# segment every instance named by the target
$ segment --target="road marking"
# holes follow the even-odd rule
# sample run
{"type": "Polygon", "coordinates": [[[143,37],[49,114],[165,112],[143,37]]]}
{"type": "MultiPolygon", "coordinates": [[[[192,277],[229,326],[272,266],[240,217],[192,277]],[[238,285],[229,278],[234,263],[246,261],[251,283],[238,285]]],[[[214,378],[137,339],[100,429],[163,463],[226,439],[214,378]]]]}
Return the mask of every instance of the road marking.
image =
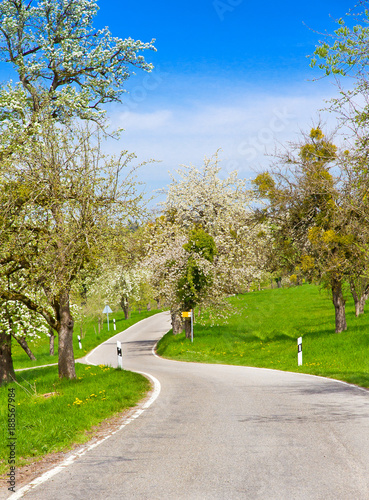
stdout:
{"type": "MultiPolygon", "coordinates": [[[[128,330],[134,327],[135,327],[141,323],[145,322],[153,318],[153,316],[149,316],[149,317],[143,319],[127,328],[127,329],[107,339],[102,343],[97,346],[89,353],[85,356],[76,360],[76,362],[80,362],[80,360],[85,359],[86,364],[94,364],[90,362],[89,363],[88,359],[95,351],[105,344],[109,343],[117,337],[128,332],[128,330]]],[[[162,312],[156,314],[160,315],[158,314],[163,314],[166,312],[162,312]]]]}
{"type": "MultiPolygon", "coordinates": [[[[227,365],[217,364],[217,366],[237,366],[246,368],[250,370],[267,371],[276,371],[282,373],[287,373],[291,374],[317,378],[326,380],[331,382],[335,382],[354,388],[358,389],[367,393],[369,392],[369,389],[359,386],[355,384],[344,381],[337,379],[316,375],[300,372],[292,372],[288,371],[269,368],[253,367],[248,366],[244,365],[227,365]]],[[[157,358],[165,361],[173,361],[177,363],[182,363],[205,364],[205,363],[193,361],[188,361],[178,360],[160,357],[156,352],[157,345],[161,339],[159,339],[153,347],[152,350],[152,354],[157,358]]]]}
{"type": "MultiPolygon", "coordinates": [[[[161,385],[158,379],[148,373],[142,372],[135,372],[143,375],[149,378],[153,382],[154,386],[153,392],[149,399],[143,404],[141,408],[137,409],[132,416],[126,419],[120,426],[120,427],[103,438],[81,449],[63,461],[63,462],[52,469],[46,472],[10,496],[7,500],[16,500],[22,498],[24,494],[25,494],[36,487],[44,483],[70,465],[76,460],[105,441],[118,432],[137,418],[147,409],[151,406],[153,402],[157,399],[161,391],[161,385]]],[[[98,366],[95,363],[94,366],[98,366]]]]}
{"type": "Polygon", "coordinates": [[[166,359],[164,358],[159,357],[156,353],[156,349],[159,342],[159,339],[152,348],[152,353],[156,358],[161,359],[166,359]]]}

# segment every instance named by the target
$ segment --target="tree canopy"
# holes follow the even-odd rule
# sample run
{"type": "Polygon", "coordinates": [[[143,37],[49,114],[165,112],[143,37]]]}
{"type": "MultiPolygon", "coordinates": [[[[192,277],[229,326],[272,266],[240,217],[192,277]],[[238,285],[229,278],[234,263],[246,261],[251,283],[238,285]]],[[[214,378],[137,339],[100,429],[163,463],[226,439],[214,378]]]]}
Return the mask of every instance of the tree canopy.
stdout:
{"type": "Polygon", "coordinates": [[[153,42],[144,43],[131,38],[123,39],[113,37],[108,28],[97,29],[92,25],[98,9],[96,0],[40,0],[36,2],[19,0],[3,0],[0,4],[0,60],[10,63],[18,79],[18,82],[9,82],[0,88],[0,132],[2,136],[0,158],[21,145],[37,126],[38,114],[42,109],[48,109],[50,116],[60,121],[75,117],[102,122],[104,114],[103,105],[113,101],[119,102],[125,91],[124,85],[135,67],[151,72],[153,65],[145,61],[142,51],[155,49],[153,42]]]}
{"type": "Polygon", "coordinates": [[[111,241],[129,216],[138,216],[140,196],[130,175],[130,162],[133,156],[124,151],[118,158],[104,156],[101,151],[98,135],[85,126],[59,127],[45,118],[41,132],[34,137],[31,150],[12,155],[12,164],[15,168],[2,176],[2,193],[6,193],[8,203],[0,206],[0,249],[0,298],[22,302],[30,309],[42,315],[51,328],[57,331],[59,336],[59,376],[74,377],[74,362],[72,342],[73,320],[70,310],[69,298],[73,287],[80,286],[84,273],[89,269],[92,273],[102,257],[104,249],[108,250],[111,241]]]}

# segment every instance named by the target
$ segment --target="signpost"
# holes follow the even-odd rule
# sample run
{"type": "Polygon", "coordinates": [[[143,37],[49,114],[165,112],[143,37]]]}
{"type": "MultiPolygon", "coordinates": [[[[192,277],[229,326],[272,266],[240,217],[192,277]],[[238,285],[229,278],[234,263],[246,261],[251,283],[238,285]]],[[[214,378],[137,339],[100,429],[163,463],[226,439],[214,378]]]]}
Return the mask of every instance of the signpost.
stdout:
{"type": "Polygon", "coordinates": [[[298,366],[302,366],[303,362],[302,361],[302,337],[299,337],[297,341],[298,347],[298,366]]]}
{"type": "Polygon", "coordinates": [[[191,318],[191,342],[193,342],[193,324],[194,320],[193,315],[193,309],[192,309],[189,311],[182,312],[182,317],[185,318],[191,318]]]}
{"type": "Polygon", "coordinates": [[[106,305],[103,311],[104,315],[106,312],[107,316],[107,320],[108,330],[109,332],[109,313],[113,313],[112,312],[111,308],[107,305],[106,305]]]}
{"type": "Polygon", "coordinates": [[[117,352],[118,366],[121,370],[122,368],[122,353],[121,342],[119,341],[117,341],[117,352]]]}

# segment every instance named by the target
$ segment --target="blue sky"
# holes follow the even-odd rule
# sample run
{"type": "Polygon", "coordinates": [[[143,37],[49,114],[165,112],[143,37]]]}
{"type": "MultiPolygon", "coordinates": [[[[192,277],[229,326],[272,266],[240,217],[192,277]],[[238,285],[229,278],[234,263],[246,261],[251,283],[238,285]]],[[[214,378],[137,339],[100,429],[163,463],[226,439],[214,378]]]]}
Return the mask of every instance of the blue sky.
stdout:
{"type": "MultiPolygon", "coordinates": [[[[273,152],[276,145],[297,139],[300,130],[305,130],[318,120],[319,112],[325,105],[324,101],[338,92],[330,79],[312,80],[321,74],[309,68],[308,55],[312,53],[321,36],[319,32],[332,32],[336,27],[334,20],[344,15],[353,5],[352,1],[337,0],[301,2],[252,2],[248,0],[188,0],[184,2],[153,1],[126,2],[107,0],[101,2],[96,24],[109,26],[113,34],[148,41],[156,37],[157,53],[147,52],[146,58],[156,66],[152,76],[138,73],[126,84],[129,91],[123,104],[111,106],[109,112],[113,125],[125,128],[119,146],[136,152],[140,160],[152,158],[161,162],[144,167],[138,176],[147,183],[148,192],[167,185],[170,180],[168,171],[173,171],[181,164],[201,165],[204,157],[213,155],[217,149],[221,148],[223,175],[237,168],[241,177],[249,179],[271,160],[264,155],[273,152]]],[[[332,118],[327,115],[328,127],[332,118]]]]}
{"type": "Polygon", "coordinates": [[[248,179],[270,161],[264,154],[273,152],[275,145],[298,139],[300,129],[307,130],[318,118],[319,110],[325,106],[324,100],[337,94],[337,90],[329,79],[312,80],[320,74],[310,68],[307,56],[312,53],[321,36],[317,32],[332,32],[336,26],[333,20],[342,16],[354,5],[354,0],[332,0],[301,2],[286,0],[282,2],[258,2],[247,0],[187,0],[183,2],[146,0],[126,2],[119,0],[99,0],[100,10],[95,20],[95,27],[109,26],[113,35],[125,38],[130,37],[144,41],[156,40],[157,53],[146,51],[145,58],[156,66],[151,76],[139,71],[127,83],[128,93],[123,104],[109,106],[108,111],[113,126],[126,129],[118,143],[109,143],[109,150],[126,149],[137,153],[139,160],[155,159],[160,162],[144,167],[138,175],[147,185],[147,192],[166,186],[170,181],[168,171],[173,172],[181,164],[201,165],[204,157],[213,155],[217,149],[221,148],[223,175],[237,168],[241,177],[248,179]]]}
{"type": "Polygon", "coordinates": [[[330,79],[312,80],[321,74],[310,69],[307,55],[311,55],[323,32],[332,32],[336,27],[334,20],[344,15],[354,4],[349,0],[254,2],[247,0],[188,0],[184,2],[150,1],[123,2],[119,0],[104,0],[99,3],[100,10],[95,22],[96,26],[108,26],[114,35],[149,41],[156,38],[157,53],[147,52],[146,58],[156,66],[151,76],[139,72],[126,83],[129,91],[123,104],[111,106],[109,112],[113,125],[125,128],[119,144],[110,144],[111,149],[125,149],[136,152],[140,161],[152,158],[159,162],[145,166],[138,174],[139,179],[145,182],[148,193],[166,186],[170,181],[169,171],[173,172],[182,164],[202,165],[204,156],[212,156],[220,147],[223,176],[236,168],[242,178],[250,179],[272,160],[266,154],[274,153],[275,147],[297,139],[300,131],[308,129],[320,114],[333,128],[332,118],[318,111],[326,106],[324,102],[338,92],[330,79]]]}

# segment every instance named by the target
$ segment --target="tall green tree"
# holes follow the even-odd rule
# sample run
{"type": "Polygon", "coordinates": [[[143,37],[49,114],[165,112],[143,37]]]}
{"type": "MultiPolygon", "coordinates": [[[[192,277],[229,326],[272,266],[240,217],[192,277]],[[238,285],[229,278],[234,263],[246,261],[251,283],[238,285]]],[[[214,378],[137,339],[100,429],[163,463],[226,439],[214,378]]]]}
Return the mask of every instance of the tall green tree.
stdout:
{"type": "Polygon", "coordinates": [[[351,220],[350,211],[345,203],[344,179],[339,176],[340,166],[336,146],[325,137],[320,127],[313,128],[303,144],[296,145],[280,158],[284,171],[260,174],[254,181],[260,196],[269,200],[267,207],[263,209],[261,215],[274,224],[274,241],[279,251],[279,255],[284,255],[284,263],[291,273],[297,267],[316,280],[330,288],[335,311],[336,333],[346,330],[344,283],[356,273],[360,256],[359,241],[351,220]]]}
{"type": "Polygon", "coordinates": [[[80,286],[83,273],[96,268],[104,251],[128,218],[138,216],[141,195],[136,193],[135,183],[130,177],[130,162],[134,156],[124,152],[117,158],[102,155],[98,136],[87,127],[76,126],[72,129],[65,127],[56,127],[54,122],[45,118],[40,132],[33,137],[32,148],[25,152],[13,153],[12,164],[15,168],[3,176],[2,192],[8,203],[0,206],[0,265],[0,297],[7,300],[19,301],[31,310],[41,314],[48,324],[58,335],[59,377],[75,378],[73,347],[72,341],[74,321],[70,310],[70,295],[74,287],[80,286]]]}
{"type": "MultiPolygon", "coordinates": [[[[207,262],[212,263],[217,253],[216,245],[212,236],[204,231],[201,227],[196,227],[189,232],[188,242],[183,247],[186,253],[186,260],[184,268],[178,280],[177,287],[177,295],[181,309],[187,311],[193,309],[200,303],[204,301],[213,283],[212,269],[207,266],[207,262]]],[[[186,317],[184,322],[186,337],[190,339],[191,331],[191,319],[186,317]]]]}
{"type": "Polygon", "coordinates": [[[365,303],[369,296],[368,246],[368,213],[366,189],[367,183],[369,108],[369,74],[368,70],[369,56],[369,21],[368,0],[358,2],[344,17],[337,20],[337,29],[332,33],[328,33],[316,48],[315,52],[311,60],[311,67],[318,66],[325,76],[333,75],[339,84],[339,94],[331,100],[331,107],[336,111],[338,119],[344,127],[345,139],[347,146],[346,154],[342,156],[340,166],[346,174],[345,195],[344,203],[356,242],[357,250],[357,258],[353,259],[352,272],[350,279],[350,287],[355,303],[356,316],[363,313],[365,303]],[[349,88],[345,87],[345,77],[348,77],[349,88]]]}

